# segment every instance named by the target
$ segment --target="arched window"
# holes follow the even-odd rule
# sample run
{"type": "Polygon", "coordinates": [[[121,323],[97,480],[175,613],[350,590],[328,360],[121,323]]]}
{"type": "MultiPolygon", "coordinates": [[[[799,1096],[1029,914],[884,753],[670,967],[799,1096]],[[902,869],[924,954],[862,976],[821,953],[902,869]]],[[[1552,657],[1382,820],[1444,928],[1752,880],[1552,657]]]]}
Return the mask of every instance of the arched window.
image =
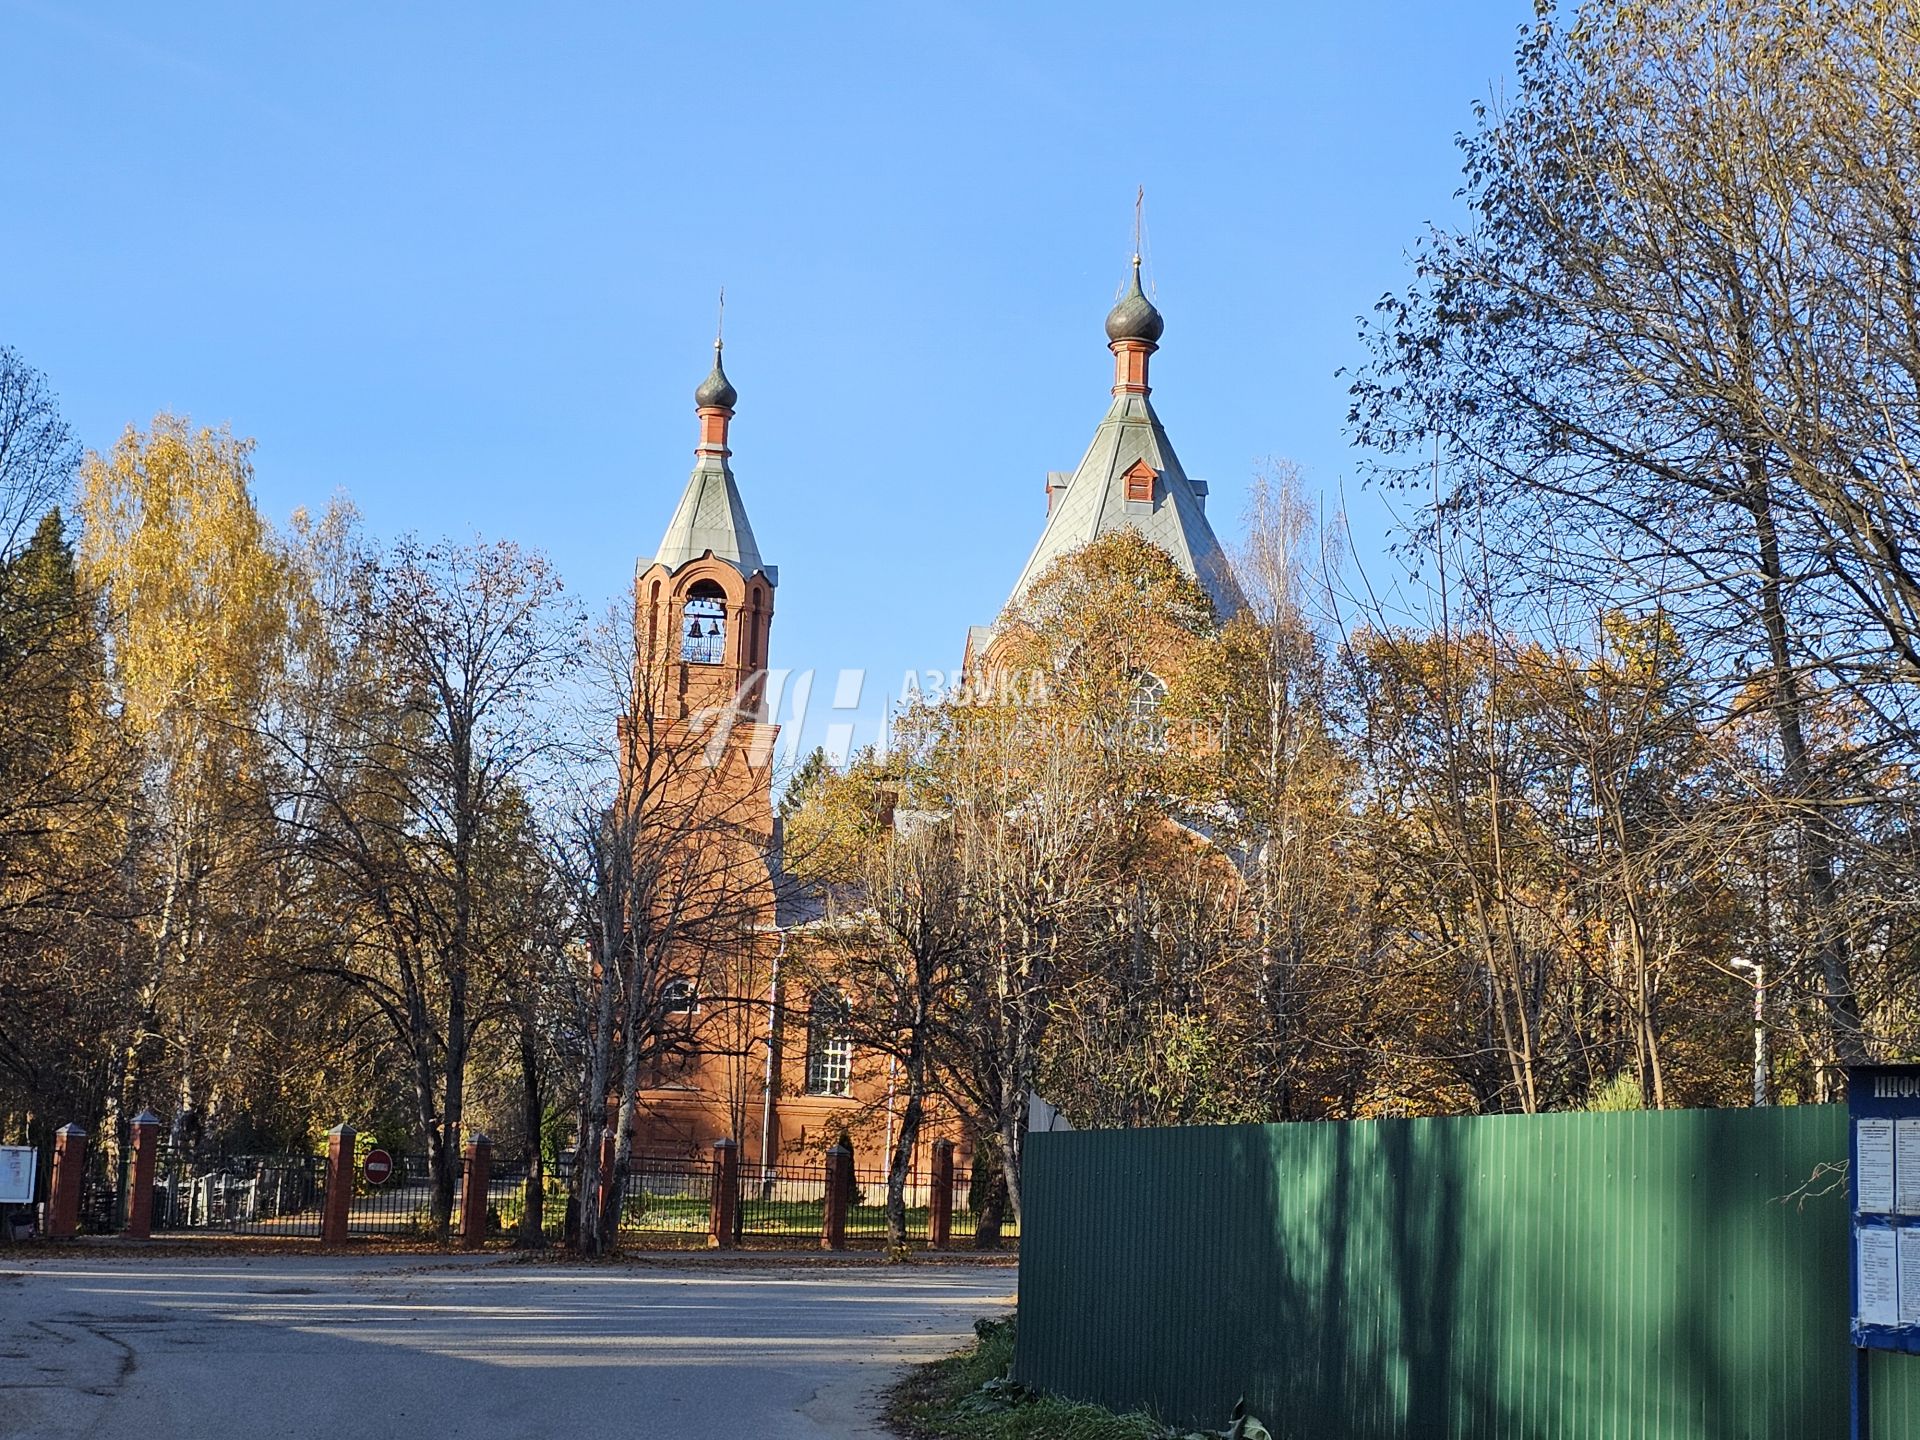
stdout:
{"type": "Polygon", "coordinates": [[[844,994],[832,986],[823,986],[813,991],[808,1029],[806,1089],[810,1095],[845,1096],[850,1092],[852,1044],[847,1032],[850,1008],[844,994]]]}
{"type": "Polygon", "coordinates": [[[1136,676],[1134,688],[1128,703],[1128,738],[1131,743],[1142,748],[1155,751],[1165,749],[1167,729],[1161,710],[1168,691],[1165,683],[1149,672],[1142,671],[1136,676]]]}
{"type": "Polygon", "coordinates": [[[697,1012],[697,992],[693,980],[677,978],[667,982],[662,988],[661,996],[663,1011],[668,1014],[691,1015],[697,1012]]]}
{"type": "Polygon", "coordinates": [[[683,611],[681,659],[688,663],[714,665],[723,664],[725,640],[725,599],[723,589],[714,581],[702,580],[691,586],[683,611]]]}

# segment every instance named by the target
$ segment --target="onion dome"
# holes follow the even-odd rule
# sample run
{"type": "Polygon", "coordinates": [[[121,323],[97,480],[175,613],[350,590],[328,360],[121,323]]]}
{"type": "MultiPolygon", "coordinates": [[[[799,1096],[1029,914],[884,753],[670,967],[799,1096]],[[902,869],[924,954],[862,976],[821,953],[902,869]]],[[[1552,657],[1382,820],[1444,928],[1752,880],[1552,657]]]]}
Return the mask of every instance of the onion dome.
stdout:
{"type": "Polygon", "coordinates": [[[702,408],[714,407],[732,409],[737,402],[737,391],[725,374],[722,363],[722,343],[716,340],[714,366],[708,377],[700,384],[695,393],[696,406],[702,408]]]}
{"type": "Polygon", "coordinates": [[[1132,284],[1128,292],[1113,308],[1106,319],[1105,328],[1110,341],[1134,340],[1156,344],[1164,330],[1164,319],[1142,290],[1140,278],[1140,258],[1137,254],[1133,260],[1132,284]]]}

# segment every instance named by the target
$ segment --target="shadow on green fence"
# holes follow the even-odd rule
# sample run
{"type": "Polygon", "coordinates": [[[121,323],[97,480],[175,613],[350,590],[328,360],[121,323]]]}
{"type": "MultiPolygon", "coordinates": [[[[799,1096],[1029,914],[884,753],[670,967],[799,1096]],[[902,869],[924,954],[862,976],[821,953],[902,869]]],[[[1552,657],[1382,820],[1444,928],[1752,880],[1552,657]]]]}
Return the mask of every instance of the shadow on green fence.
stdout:
{"type": "MultiPolygon", "coordinates": [[[[1801,1193],[1818,1165],[1845,1157],[1845,1113],[1835,1106],[1760,1110],[1579,1114],[1044,1134],[1029,1145],[1018,1376],[1058,1393],[1195,1424],[1223,1413],[1240,1395],[1280,1433],[1314,1434],[1316,1440],[1584,1435],[1710,1440],[1763,1436],[1842,1437],[1848,1432],[1847,1243],[1844,1195],[1801,1193]]],[[[1875,1357],[1876,1436],[1920,1435],[1920,1361],[1875,1357]]]]}

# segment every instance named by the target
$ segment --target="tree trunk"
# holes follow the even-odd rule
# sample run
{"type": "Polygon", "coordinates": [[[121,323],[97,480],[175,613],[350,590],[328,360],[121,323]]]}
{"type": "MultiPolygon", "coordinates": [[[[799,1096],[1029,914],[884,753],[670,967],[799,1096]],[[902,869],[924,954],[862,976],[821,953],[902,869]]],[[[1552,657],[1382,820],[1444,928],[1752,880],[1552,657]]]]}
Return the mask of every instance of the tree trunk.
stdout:
{"type": "Polygon", "coordinates": [[[606,915],[602,905],[597,1005],[590,1034],[588,1078],[581,1100],[580,1150],[574,1170],[575,1225],[579,1252],[591,1256],[603,1253],[600,1158],[602,1154],[614,1031],[614,976],[610,971],[618,952],[619,919],[606,915]]]}
{"type": "Polygon", "coordinates": [[[1837,844],[1832,821],[1814,787],[1810,754],[1804,731],[1804,704],[1792,653],[1785,605],[1784,572],[1772,511],[1764,458],[1749,460],[1750,506],[1759,547],[1762,618],[1772,672],[1772,710],[1781,745],[1782,777],[1794,827],[1800,837],[1800,866],[1814,928],[1813,949],[1822,982],[1822,999],[1831,1030],[1835,1057],[1842,1066],[1864,1063],[1868,1058],[1840,920],[1835,868],[1837,844]]]}
{"type": "Polygon", "coordinates": [[[440,1143],[434,1155],[435,1168],[431,1218],[438,1238],[443,1244],[451,1240],[455,1199],[461,1161],[464,1066],[467,1043],[464,976],[456,976],[450,988],[441,1132],[440,1143]]]}
{"type": "Polygon", "coordinates": [[[906,1067],[907,1092],[888,1172],[886,1204],[888,1246],[898,1251],[907,1245],[905,1187],[923,1121],[925,1081],[921,1046],[917,1038],[910,1046],[906,1067]]]}
{"type": "Polygon", "coordinates": [[[974,1162],[976,1175],[975,1194],[981,1193],[977,1180],[979,1170],[985,1168],[990,1171],[975,1216],[974,1249],[995,1250],[1001,1248],[1007,1198],[1004,1176],[993,1146],[981,1145],[976,1147],[974,1162]]]}
{"type": "Polygon", "coordinates": [[[1022,1216],[1021,1164],[1026,1130],[1026,1097],[1023,1093],[1016,1113],[1003,1113],[996,1137],[996,1150],[1008,1204],[1016,1224],[1020,1223],[1022,1216]]]}
{"type": "Polygon", "coordinates": [[[642,1032],[645,1010],[641,986],[645,955],[644,947],[636,943],[626,976],[626,1005],[624,1011],[623,1052],[614,1136],[612,1203],[602,1216],[603,1248],[610,1249],[615,1245],[626,1180],[630,1172],[632,1143],[639,1073],[646,1037],[642,1032]]]}
{"type": "Polygon", "coordinates": [[[526,1247],[538,1247],[544,1244],[544,1160],[541,1134],[544,1117],[538,1039],[529,1002],[521,1007],[519,1043],[522,1089],[522,1119],[525,1171],[523,1205],[518,1242],[526,1247]]]}

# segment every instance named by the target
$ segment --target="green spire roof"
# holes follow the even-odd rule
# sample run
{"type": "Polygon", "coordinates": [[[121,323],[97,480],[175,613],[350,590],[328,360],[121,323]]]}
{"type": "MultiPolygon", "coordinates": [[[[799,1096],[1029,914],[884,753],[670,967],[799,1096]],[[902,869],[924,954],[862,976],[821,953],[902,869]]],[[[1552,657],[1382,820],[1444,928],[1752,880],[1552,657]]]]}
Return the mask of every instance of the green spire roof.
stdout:
{"type": "Polygon", "coordinates": [[[654,557],[657,562],[672,571],[710,551],[716,558],[729,562],[745,576],[765,570],[770,583],[776,583],[776,571],[763,563],[740,492],[724,457],[703,453],[698,459],[681,498],[654,557]]]}
{"type": "Polygon", "coordinates": [[[1207,590],[1222,620],[1242,609],[1245,602],[1223,549],[1204,511],[1206,485],[1187,476],[1146,395],[1116,395],[1082,460],[1055,501],[1038,541],[1010,594],[1010,603],[1059,558],[1120,527],[1132,527],[1167,552],[1177,564],[1207,590]],[[1151,501],[1128,500],[1126,474],[1141,459],[1156,472],[1151,501]]]}

